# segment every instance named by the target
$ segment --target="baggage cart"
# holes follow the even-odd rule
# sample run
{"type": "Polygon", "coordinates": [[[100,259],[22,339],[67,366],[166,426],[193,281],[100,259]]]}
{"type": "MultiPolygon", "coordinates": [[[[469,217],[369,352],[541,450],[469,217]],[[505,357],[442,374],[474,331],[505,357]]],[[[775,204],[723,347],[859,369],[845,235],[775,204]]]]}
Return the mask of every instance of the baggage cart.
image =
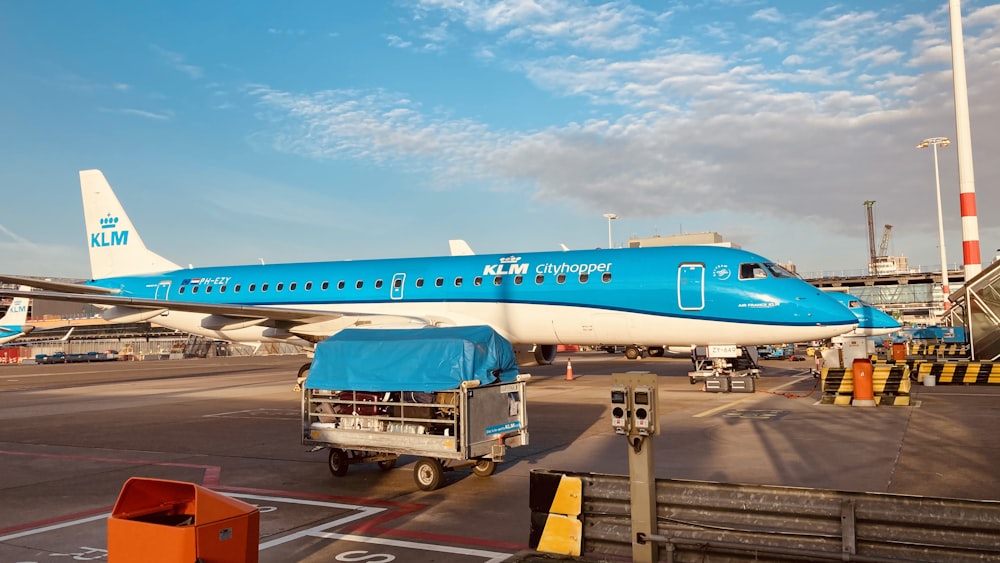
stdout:
{"type": "Polygon", "coordinates": [[[302,443],[316,450],[328,449],[329,470],[336,477],[345,476],[350,465],[375,462],[384,470],[392,469],[401,455],[418,456],[413,475],[420,490],[435,490],[443,483],[443,472],[469,466],[477,476],[491,476],[509,448],[528,444],[525,385],[530,376],[517,373],[511,345],[488,327],[455,327],[426,329],[347,329],[319,344],[302,392],[302,443]]]}

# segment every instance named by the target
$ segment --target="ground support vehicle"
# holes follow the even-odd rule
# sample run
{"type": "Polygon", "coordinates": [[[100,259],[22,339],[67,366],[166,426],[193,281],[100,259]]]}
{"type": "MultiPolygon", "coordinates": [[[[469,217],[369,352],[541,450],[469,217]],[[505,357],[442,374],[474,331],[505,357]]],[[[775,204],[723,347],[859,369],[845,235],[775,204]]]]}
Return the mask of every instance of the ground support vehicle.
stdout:
{"type": "Polygon", "coordinates": [[[757,349],[743,346],[699,346],[692,349],[692,361],[695,369],[688,374],[691,385],[701,383],[707,392],[755,392],[755,382],[761,372],[757,360],[757,349]]]}
{"type": "Polygon", "coordinates": [[[414,472],[415,483],[422,490],[435,490],[442,484],[444,471],[470,466],[477,476],[491,476],[509,448],[528,444],[525,386],[530,376],[517,373],[512,346],[488,327],[457,327],[412,330],[348,329],[320,343],[302,393],[303,444],[316,450],[329,449],[329,469],[334,476],[343,477],[351,464],[375,462],[384,470],[392,469],[401,455],[419,456],[414,472]]]}

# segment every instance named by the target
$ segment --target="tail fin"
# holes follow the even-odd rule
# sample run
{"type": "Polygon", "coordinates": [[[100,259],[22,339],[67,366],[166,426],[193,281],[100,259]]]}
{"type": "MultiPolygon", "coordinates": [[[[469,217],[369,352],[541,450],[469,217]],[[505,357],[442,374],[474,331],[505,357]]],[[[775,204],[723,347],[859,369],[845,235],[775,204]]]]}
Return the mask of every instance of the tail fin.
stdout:
{"type": "Polygon", "coordinates": [[[85,170],[79,172],[80,178],[92,277],[98,279],[110,277],[161,272],[180,269],[179,266],[147,249],[124,209],[100,170],[85,170]]]}
{"type": "MultiPolygon", "coordinates": [[[[26,323],[28,310],[30,303],[30,298],[24,297],[15,297],[12,301],[5,314],[0,320],[0,325],[9,327],[23,325],[26,323]]],[[[30,291],[31,288],[27,286],[19,286],[20,291],[30,291]]]]}

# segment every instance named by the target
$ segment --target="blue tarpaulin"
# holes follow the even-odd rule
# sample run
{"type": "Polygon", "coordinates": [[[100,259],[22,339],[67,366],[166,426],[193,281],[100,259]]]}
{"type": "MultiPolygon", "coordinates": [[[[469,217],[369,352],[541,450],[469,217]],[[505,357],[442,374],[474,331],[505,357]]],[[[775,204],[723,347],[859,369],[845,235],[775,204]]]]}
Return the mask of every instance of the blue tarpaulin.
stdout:
{"type": "Polygon", "coordinates": [[[478,380],[483,384],[515,381],[518,371],[512,344],[488,326],[454,327],[410,329],[345,329],[318,344],[304,387],[311,389],[385,391],[415,391],[428,392],[458,388],[462,381],[478,380]]]}

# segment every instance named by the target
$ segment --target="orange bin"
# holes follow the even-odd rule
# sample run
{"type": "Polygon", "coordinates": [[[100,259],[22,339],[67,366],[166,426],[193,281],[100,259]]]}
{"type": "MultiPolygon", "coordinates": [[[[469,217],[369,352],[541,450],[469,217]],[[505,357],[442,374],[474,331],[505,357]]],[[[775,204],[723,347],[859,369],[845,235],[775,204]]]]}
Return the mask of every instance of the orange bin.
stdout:
{"type": "Polygon", "coordinates": [[[259,510],[251,505],[191,483],[132,477],[124,484],[108,522],[108,562],[120,563],[141,561],[147,563],[191,563],[197,560],[207,563],[256,563],[258,559],[259,525],[259,510]]]}

